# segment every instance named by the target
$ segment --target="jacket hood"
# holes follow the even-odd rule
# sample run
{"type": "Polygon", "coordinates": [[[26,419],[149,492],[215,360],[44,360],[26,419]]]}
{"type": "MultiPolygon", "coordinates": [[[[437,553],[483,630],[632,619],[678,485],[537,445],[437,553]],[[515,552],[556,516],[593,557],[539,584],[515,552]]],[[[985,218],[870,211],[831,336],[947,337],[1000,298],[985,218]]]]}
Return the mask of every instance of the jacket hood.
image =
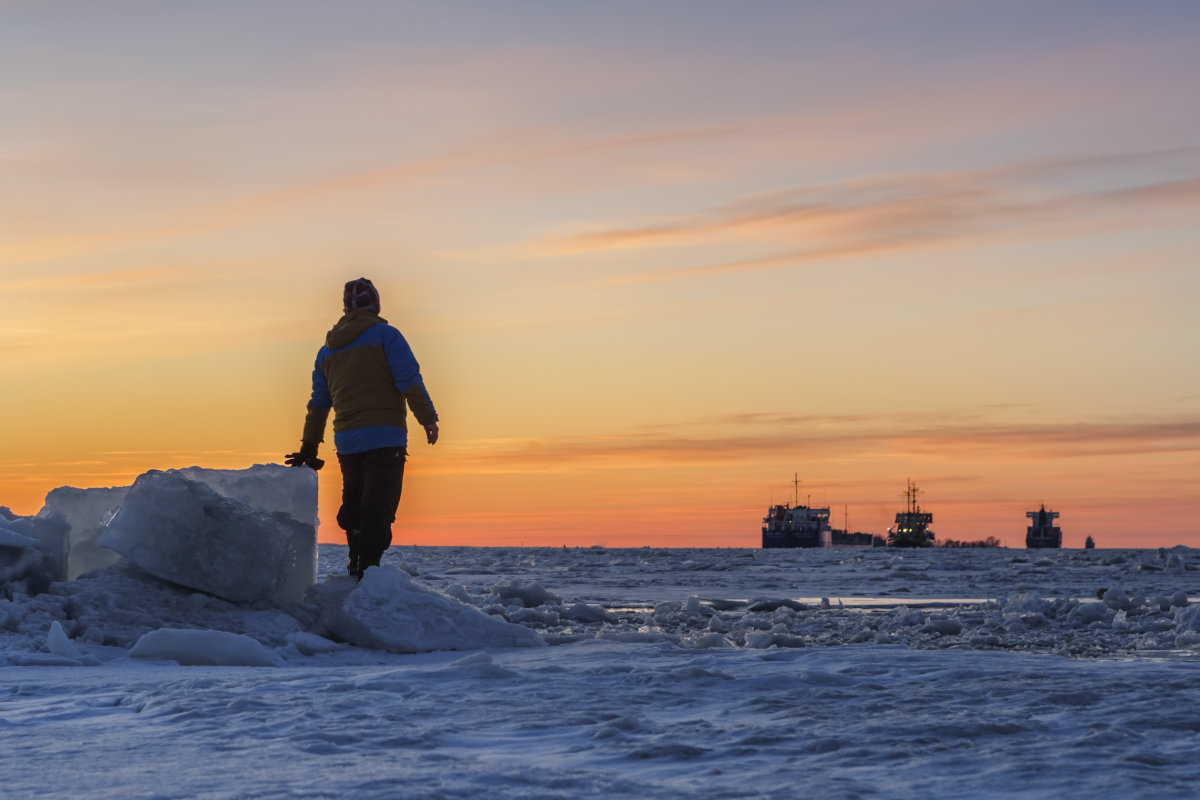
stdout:
{"type": "Polygon", "coordinates": [[[382,323],[386,324],[386,320],[373,313],[360,311],[345,314],[326,335],[326,343],[329,348],[336,349],[347,346],[366,330],[376,324],[382,323]]]}

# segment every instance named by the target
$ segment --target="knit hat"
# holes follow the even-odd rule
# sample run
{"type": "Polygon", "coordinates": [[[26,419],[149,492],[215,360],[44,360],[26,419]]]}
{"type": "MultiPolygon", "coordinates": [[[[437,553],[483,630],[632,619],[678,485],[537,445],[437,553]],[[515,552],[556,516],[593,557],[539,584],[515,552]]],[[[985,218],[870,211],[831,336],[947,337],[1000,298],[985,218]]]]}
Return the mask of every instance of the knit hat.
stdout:
{"type": "Polygon", "coordinates": [[[365,278],[360,278],[346,283],[344,290],[344,313],[366,310],[378,314],[380,310],[380,302],[379,295],[371,281],[365,278]]]}

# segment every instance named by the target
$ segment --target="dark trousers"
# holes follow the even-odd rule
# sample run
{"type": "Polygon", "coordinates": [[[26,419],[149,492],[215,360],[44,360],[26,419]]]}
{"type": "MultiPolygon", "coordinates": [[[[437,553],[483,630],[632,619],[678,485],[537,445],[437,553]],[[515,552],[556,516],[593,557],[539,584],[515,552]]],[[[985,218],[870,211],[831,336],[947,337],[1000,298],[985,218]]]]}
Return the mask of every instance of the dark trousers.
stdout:
{"type": "Polygon", "coordinates": [[[362,568],[379,565],[381,557],[391,543],[391,525],[394,521],[402,491],[406,449],[399,447],[378,449],[354,454],[338,455],[343,480],[342,503],[337,516],[337,522],[346,532],[352,562],[357,560],[362,568]]]}

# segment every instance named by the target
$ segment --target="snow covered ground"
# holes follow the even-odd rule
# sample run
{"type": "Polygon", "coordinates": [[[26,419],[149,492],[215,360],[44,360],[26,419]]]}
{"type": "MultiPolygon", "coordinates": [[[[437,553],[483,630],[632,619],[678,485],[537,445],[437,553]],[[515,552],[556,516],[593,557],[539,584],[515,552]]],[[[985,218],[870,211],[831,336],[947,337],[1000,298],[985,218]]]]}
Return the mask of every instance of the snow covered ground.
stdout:
{"type": "Polygon", "coordinates": [[[106,567],[32,596],[17,592],[0,601],[0,731],[0,783],[5,797],[730,797],[1195,797],[1200,770],[1200,556],[1196,551],[846,550],[801,551],[640,549],[394,548],[358,587],[340,575],[345,548],[321,545],[318,584],[300,604],[233,603],[160,581],[125,563],[106,567]],[[381,638],[355,646],[365,619],[381,638]],[[424,643],[453,649],[409,653],[424,643]]]}

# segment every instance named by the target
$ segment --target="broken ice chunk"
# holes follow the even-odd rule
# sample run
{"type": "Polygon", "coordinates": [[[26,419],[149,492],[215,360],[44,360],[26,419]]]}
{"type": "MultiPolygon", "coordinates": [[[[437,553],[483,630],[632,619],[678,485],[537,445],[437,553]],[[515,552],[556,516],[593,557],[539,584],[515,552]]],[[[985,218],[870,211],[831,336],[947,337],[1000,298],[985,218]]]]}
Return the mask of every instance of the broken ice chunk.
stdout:
{"type": "Polygon", "coordinates": [[[307,555],[315,551],[315,528],[283,513],[264,513],[236,500],[221,496],[206,484],[188,479],[176,471],[150,471],[137,478],[121,507],[98,540],[100,545],[114,550],[146,572],[158,578],[236,602],[264,600],[283,602],[296,601],[315,580],[315,562],[307,555]]]}

